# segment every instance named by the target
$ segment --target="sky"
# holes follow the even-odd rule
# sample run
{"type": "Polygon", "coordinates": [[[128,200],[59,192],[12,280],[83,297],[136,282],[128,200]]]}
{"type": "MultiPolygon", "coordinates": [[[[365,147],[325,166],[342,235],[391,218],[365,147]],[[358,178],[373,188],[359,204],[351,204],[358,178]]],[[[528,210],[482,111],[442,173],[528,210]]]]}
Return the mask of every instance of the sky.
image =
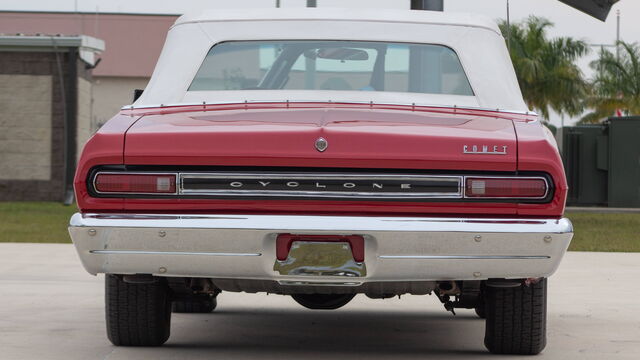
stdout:
{"type": "MultiPolygon", "coordinates": [[[[550,37],[569,36],[583,40],[590,44],[613,44],[616,39],[616,14],[619,9],[621,22],[620,31],[622,40],[629,42],[640,42],[640,21],[635,19],[640,12],[640,0],[622,0],[614,6],[606,23],[597,20],[555,0],[509,0],[511,18],[514,23],[533,15],[544,17],[556,24],[549,32],[550,37]]],[[[159,13],[177,14],[209,8],[274,7],[277,0],[91,0],[0,0],[0,10],[67,11],[96,12],[159,13]]],[[[483,14],[493,19],[506,19],[506,0],[444,0],[444,12],[462,12],[483,14]]],[[[318,7],[362,7],[404,9],[409,8],[410,0],[317,0],[318,7]]],[[[579,65],[587,76],[593,75],[588,63],[595,57],[599,48],[595,46],[591,55],[579,61],[579,65]]],[[[306,0],[280,0],[281,7],[304,7],[306,0]]],[[[554,115],[551,120],[556,126],[561,123],[560,117],[554,115]]],[[[572,123],[571,119],[566,119],[567,124],[572,123]]]]}

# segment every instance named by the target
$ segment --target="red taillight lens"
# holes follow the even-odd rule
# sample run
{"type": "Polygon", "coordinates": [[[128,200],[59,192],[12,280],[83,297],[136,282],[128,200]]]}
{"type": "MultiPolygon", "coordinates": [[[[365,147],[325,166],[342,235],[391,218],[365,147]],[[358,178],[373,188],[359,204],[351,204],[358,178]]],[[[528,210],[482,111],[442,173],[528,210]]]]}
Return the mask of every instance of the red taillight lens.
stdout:
{"type": "Polygon", "coordinates": [[[102,193],[125,193],[172,194],[176,192],[176,175],[172,174],[98,174],[95,179],[95,191],[102,193]]]}
{"type": "Polygon", "coordinates": [[[465,191],[465,197],[474,198],[544,198],[548,192],[547,183],[544,179],[516,178],[466,178],[465,191]]]}

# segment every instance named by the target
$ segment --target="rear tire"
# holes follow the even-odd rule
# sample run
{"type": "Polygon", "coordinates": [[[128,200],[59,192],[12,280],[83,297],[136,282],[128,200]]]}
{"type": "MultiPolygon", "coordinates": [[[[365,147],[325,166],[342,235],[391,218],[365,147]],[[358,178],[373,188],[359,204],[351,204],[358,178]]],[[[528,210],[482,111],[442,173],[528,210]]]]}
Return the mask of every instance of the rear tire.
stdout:
{"type": "Polygon", "coordinates": [[[140,284],[126,283],[119,276],[107,274],[105,280],[106,323],[108,339],[116,346],[159,346],[165,343],[170,335],[171,306],[170,293],[165,279],[159,278],[157,282],[140,284]]]}
{"type": "Polygon", "coordinates": [[[214,296],[210,298],[206,298],[189,300],[177,300],[172,303],[172,311],[175,313],[210,313],[216,308],[217,304],[217,300],[214,296]]]}
{"type": "Polygon", "coordinates": [[[297,303],[309,309],[320,310],[333,310],[344,306],[350,302],[355,296],[355,294],[293,294],[292,297],[297,303]]]}
{"type": "Polygon", "coordinates": [[[486,327],[484,344],[489,351],[496,354],[509,354],[532,355],[540,353],[546,347],[546,319],[547,285],[546,279],[541,279],[538,283],[505,288],[486,286],[485,291],[486,327]]]}

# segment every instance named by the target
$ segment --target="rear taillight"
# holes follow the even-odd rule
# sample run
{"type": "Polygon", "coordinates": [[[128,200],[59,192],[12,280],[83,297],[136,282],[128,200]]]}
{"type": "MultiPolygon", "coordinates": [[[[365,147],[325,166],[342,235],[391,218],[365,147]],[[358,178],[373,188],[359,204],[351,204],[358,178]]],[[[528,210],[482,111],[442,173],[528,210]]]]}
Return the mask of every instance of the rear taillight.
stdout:
{"type": "Polygon", "coordinates": [[[122,193],[145,194],[176,194],[176,174],[126,174],[100,173],[95,176],[94,184],[95,190],[99,193],[122,193]]]}
{"type": "Polygon", "coordinates": [[[467,177],[465,180],[465,197],[470,198],[505,199],[540,199],[545,198],[548,192],[548,187],[546,179],[540,178],[523,178],[507,177],[503,178],[497,177],[467,177]]]}

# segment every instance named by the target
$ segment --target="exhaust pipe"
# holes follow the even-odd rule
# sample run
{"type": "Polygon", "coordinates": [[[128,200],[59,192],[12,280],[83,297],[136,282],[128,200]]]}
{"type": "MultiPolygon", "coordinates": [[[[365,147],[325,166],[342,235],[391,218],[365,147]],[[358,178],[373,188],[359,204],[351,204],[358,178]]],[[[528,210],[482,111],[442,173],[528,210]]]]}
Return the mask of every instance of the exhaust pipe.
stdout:
{"type": "Polygon", "coordinates": [[[460,293],[460,289],[455,281],[448,281],[444,282],[438,282],[437,284],[437,288],[441,296],[442,295],[456,295],[460,293]]]}

